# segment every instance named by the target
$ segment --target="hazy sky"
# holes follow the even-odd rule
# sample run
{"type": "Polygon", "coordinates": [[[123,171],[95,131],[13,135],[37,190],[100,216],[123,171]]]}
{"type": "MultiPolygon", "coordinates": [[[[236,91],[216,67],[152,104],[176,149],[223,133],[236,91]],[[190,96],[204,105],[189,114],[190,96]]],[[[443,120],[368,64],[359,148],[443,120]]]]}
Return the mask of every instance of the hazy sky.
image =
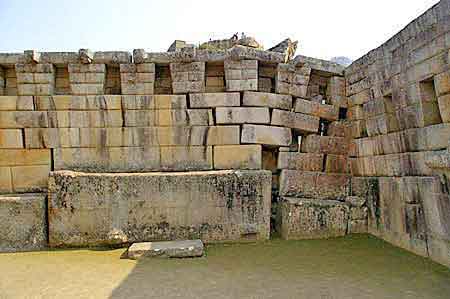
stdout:
{"type": "Polygon", "coordinates": [[[211,38],[228,38],[235,32],[242,32],[255,37],[267,48],[288,37],[299,40],[298,54],[327,59],[334,56],[347,56],[353,59],[358,58],[385,41],[437,2],[437,0],[347,0],[343,1],[329,0],[286,1],[282,0],[233,0],[215,1],[165,0],[161,1],[147,0],[111,0],[107,1],[83,0],[72,1],[52,0],[23,1],[19,0],[0,0],[0,52],[22,51],[28,49],[35,49],[43,51],[76,51],[80,48],[89,48],[93,50],[131,50],[135,48],[144,48],[148,51],[165,51],[175,38],[198,44],[211,38]]]}

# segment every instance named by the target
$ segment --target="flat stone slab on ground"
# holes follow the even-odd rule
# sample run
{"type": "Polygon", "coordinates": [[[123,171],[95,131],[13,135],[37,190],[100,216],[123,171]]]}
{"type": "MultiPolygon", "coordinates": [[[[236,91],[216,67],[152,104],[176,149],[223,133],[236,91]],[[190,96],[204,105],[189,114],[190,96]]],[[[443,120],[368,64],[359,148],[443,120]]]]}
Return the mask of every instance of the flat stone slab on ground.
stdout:
{"type": "Polygon", "coordinates": [[[204,246],[201,240],[197,239],[197,240],[170,241],[160,242],[147,242],[135,243],[130,246],[128,250],[128,258],[133,259],[138,259],[142,257],[155,257],[174,258],[197,257],[201,257],[203,254],[203,250],[204,246]]]}

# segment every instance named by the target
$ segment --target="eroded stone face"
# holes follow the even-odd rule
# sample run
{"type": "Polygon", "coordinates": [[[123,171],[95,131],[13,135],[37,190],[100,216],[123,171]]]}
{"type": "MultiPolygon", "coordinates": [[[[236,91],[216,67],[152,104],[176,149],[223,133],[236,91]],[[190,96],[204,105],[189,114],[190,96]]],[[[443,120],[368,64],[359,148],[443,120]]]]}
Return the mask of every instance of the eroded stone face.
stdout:
{"type": "Polygon", "coordinates": [[[105,174],[95,174],[58,171],[51,174],[49,185],[49,241],[51,247],[76,246],[89,246],[158,240],[200,239],[206,242],[234,241],[251,239],[262,240],[269,238],[269,224],[271,193],[271,173],[267,171],[223,171],[175,173],[105,174]]]}
{"type": "Polygon", "coordinates": [[[27,194],[18,194],[0,195],[0,252],[8,252],[38,250],[43,249],[47,247],[47,233],[46,210],[46,198],[45,194],[35,193],[29,193],[27,194]]]}
{"type": "Polygon", "coordinates": [[[347,225],[350,213],[350,209],[347,203],[331,200],[319,200],[300,198],[292,198],[286,197],[282,199],[280,213],[280,233],[284,239],[308,239],[325,238],[343,236],[347,233],[347,225]]]}

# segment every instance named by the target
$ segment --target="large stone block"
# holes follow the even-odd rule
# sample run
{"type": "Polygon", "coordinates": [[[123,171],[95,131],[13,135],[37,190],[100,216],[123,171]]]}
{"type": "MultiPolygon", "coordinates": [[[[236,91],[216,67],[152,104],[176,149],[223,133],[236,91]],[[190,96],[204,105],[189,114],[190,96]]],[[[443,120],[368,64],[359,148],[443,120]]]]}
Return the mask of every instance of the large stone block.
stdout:
{"type": "Polygon", "coordinates": [[[270,124],[270,119],[269,108],[259,107],[218,107],[215,112],[217,124],[242,124],[246,123],[263,124],[270,124]]]}
{"type": "Polygon", "coordinates": [[[259,144],[271,146],[287,146],[291,145],[292,141],[292,133],[289,128],[285,128],[272,126],[258,125],[253,125],[247,124],[242,127],[241,139],[241,143],[248,144],[259,144]]]}
{"type": "Polygon", "coordinates": [[[67,111],[48,111],[48,127],[55,128],[87,128],[110,127],[122,127],[123,124],[122,111],[118,110],[100,110],[80,111],[76,111],[71,110],[67,111]]]}
{"type": "Polygon", "coordinates": [[[7,193],[11,193],[13,192],[12,185],[11,171],[10,167],[0,167],[0,194],[7,193]]]}
{"type": "Polygon", "coordinates": [[[211,146],[172,146],[168,147],[115,147],[93,148],[59,148],[54,150],[54,170],[74,170],[96,172],[128,172],[151,171],[177,171],[200,170],[211,170],[213,166],[211,146]]]}
{"type": "Polygon", "coordinates": [[[51,247],[106,245],[145,241],[162,240],[200,239],[205,242],[213,242],[268,239],[270,230],[271,174],[267,171],[219,171],[184,173],[99,174],[95,173],[76,173],[68,171],[52,172],[49,184],[49,242],[51,247]]]}
{"type": "Polygon", "coordinates": [[[277,169],[290,169],[308,171],[319,171],[317,172],[323,171],[323,167],[324,155],[322,154],[309,153],[289,152],[279,152],[277,164],[277,169]]]}
{"type": "Polygon", "coordinates": [[[310,115],[331,121],[337,120],[339,116],[339,107],[331,105],[323,104],[317,102],[306,100],[299,98],[297,98],[295,102],[295,112],[297,112],[310,115]]]}
{"type": "Polygon", "coordinates": [[[243,106],[254,106],[258,107],[259,106],[273,108],[289,110],[292,108],[292,96],[288,95],[282,95],[270,93],[258,92],[244,92],[243,101],[243,106]]]}
{"type": "Polygon", "coordinates": [[[123,114],[125,127],[137,127],[160,126],[205,126],[214,124],[213,117],[211,109],[186,109],[166,110],[161,109],[159,110],[126,110],[123,114]]]}
{"type": "Polygon", "coordinates": [[[18,129],[0,129],[0,148],[23,148],[22,130],[18,129]]]}
{"type": "Polygon", "coordinates": [[[30,110],[34,110],[33,96],[0,96],[0,111],[17,111],[30,110]]]}
{"type": "Polygon", "coordinates": [[[58,96],[42,96],[36,97],[36,102],[37,110],[121,110],[121,95],[109,95],[87,96],[56,95],[58,96]]]}
{"type": "Polygon", "coordinates": [[[17,166],[40,165],[51,165],[51,157],[50,150],[46,149],[0,149],[0,166],[17,166]]]}
{"type": "Polygon", "coordinates": [[[272,112],[272,119],[271,123],[272,125],[289,127],[300,132],[305,133],[317,132],[319,128],[319,124],[320,120],[319,117],[288,111],[274,109],[272,112]]]}
{"type": "Polygon", "coordinates": [[[300,198],[283,197],[279,214],[280,225],[279,229],[283,239],[314,239],[344,236],[347,232],[347,227],[349,220],[349,214],[350,210],[348,204],[342,202],[331,200],[315,200],[300,198]]]}
{"type": "Polygon", "coordinates": [[[189,95],[190,108],[208,108],[223,107],[227,107],[240,106],[240,93],[194,93],[189,95]]]}
{"type": "Polygon", "coordinates": [[[280,195],[285,196],[289,196],[309,198],[320,199],[343,199],[348,193],[350,181],[350,176],[345,174],[334,174],[318,172],[301,171],[285,169],[281,171],[280,182],[280,195]]]}
{"type": "Polygon", "coordinates": [[[349,107],[351,107],[357,105],[362,105],[369,101],[372,98],[370,93],[370,89],[365,89],[367,90],[364,90],[359,93],[349,96],[349,107]]]}
{"type": "Polygon", "coordinates": [[[383,114],[370,118],[366,119],[366,124],[367,132],[368,136],[373,136],[391,133],[392,132],[399,131],[400,129],[398,118],[392,114],[383,114]]]}
{"type": "Polygon", "coordinates": [[[0,111],[0,128],[6,128],[4,129],[15,128],[31,128],[48,127],[49,125],[48,120],[47,113],[42,111],[0,111]]]}
{"type": "Polygon", "coordinates": [[[122,108],[125,110],[134,110],[173,109],[186,109],[187,107],[186,95],[122,95],[122,108]]]}
{"type": "Polygon", "coordinates": [[[346,155],[338,155],[328,154],[327,156],[326,154],[325,172],[332,173],[349,173],[350,169],[348,159],[346,155]]]}
{"type": "Polygon", "coordinates": [[[214,169],[257,169],[262,169],[262,149],[261,145],[226,145],[224,146],[214,146],[214,169]]]}
{"type": "Polygon", "coordinates": [[[28,194],[20,194],[0,195],[0,252],[11,252],[37,250],[43,249],[47,247],[47,233],[46,210],[46,198],[44,194],[36,194],[30,193],[28,194]]]}
{"type": "Polygon", "coordinates": [[[20,166],[15,166],[11,167],[11,175],[13,191],[16,192],[35,192],[46,191],[47,187],[49,173],[51,170],[50,164],[46,165],[42,165],[20,166]]]}
{"type": "Polygon", "coordinates": [[[301,151],[307,153],[318,153],[327,154],[346,155],[348,151],[349,145],[348,141],[343,137],[322,136],[318,135],[308,135],[302,140],[301,151]]]}

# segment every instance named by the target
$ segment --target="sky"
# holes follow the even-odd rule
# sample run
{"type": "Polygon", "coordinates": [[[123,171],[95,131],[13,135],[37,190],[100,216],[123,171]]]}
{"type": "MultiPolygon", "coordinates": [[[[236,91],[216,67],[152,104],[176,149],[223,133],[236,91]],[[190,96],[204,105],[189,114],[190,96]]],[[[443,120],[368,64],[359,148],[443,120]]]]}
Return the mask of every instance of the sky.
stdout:
{"type": "Polygon", "coordinates": [[[76,51],[80,48],[87,48],[97,51],[122,50],[131,51],[137,48],[143,48],[150,52],[166,51],[175,38],[196,44],[211,39],[229,38],[236,32],[245,32],[247,36],[252,36],[268,48],[288,37],[299,42],[297,54],[326,59],[336,56],[346,56],[352,59],[356,59],[377,47],[403,28],[410,22],[438,2],[437,0],[379,0],[375,1],[361,0],[312,0],[302,1],[270,0],[232,0],[218,1],[164,0],[160,1],[148,0],[98,0],[78,0],[74,1],[58,0],[38,0],[34,1],[12,0],[0,0],[0,52],[20,52],[31,49],[42,51],[76,51]]]}

